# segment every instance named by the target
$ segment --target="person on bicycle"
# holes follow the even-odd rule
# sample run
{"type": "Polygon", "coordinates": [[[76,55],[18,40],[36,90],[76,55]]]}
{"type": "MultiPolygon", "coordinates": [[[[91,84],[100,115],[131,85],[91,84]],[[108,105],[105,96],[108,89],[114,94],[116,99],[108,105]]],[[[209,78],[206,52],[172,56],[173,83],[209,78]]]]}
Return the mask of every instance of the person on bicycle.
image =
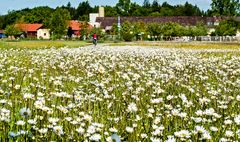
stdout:
{"type": "Polygon", "coordinates": [[[97,34],[95,32],[93,35],[93,44],[95,44],[96,46],[97,42],[97,34]]]}

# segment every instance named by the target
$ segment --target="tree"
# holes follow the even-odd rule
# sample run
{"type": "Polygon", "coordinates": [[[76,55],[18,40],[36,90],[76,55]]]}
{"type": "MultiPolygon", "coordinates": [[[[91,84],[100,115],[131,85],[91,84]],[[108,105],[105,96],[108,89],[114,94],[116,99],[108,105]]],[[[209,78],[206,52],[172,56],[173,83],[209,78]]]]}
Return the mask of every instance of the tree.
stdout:
{"type": "Polygon", "coordinates": [[[91,13],[93,9],[90,5],[88,1],[86,1],[79,3],[79,4],[76,10],[75,15],[73,18],[75,19],[79,19],[83,21],[88,21],[89,12],[90,13],[91,13]]]}
{"type": "Polygon", "coordinates": [[[64,35],[66,35],[67,31],[67,27],[69,23],[68,22],[70,19],[70,14],[68,10],[59,8],[52,14],[50,22],[50,27],[51,31],[49,32],[51,32],[53,37],[59,39],[64,35]]]}
{"type": "Polygon", "coordinates": [[[157,12],[160,11],[160,6],[158,2],[158,0],[154,0],[152,4],[152,10],[153,12],[157,12]]]}
{"type": "Polygon", "coordinates": [[[240,14],[240,5],[239,0],[212,0],[211,6],[213,15],[219,16],[223,15],[228,16],[232,16],[240,14]]]}
{"type": "Polygon", "coordinates": [[[84,39],[88,38],[89,34],[90,34],[89,25],[86,21],[82,23],[81,26],[81,30],[80,31],[81,35],[81,39],[86,40],[84,39]]]}
{"type": "Polygon", "coordinates": [[[116,4],[117,12],[122,16],[129,16],[129,12],[131,5],[131,0],[118,0],[120,1],[116,4]]]}
{"type": "Polygon", "coordinates": [[[12,37],[20,34],[21,33],[19,29],[18,31],[17,27],[16,29],[14,25],[10,25],[8,26],[7,26],[4,32],[4,33],[12,39],[12,37]]]}
{"type": "Polygon", "coordinates": [[[229,19],[227,20],[221,21],[217,27],[216,28],[215,34],[219,36],[228,36],[226,35],[231,36],[236,35],[238,29],[240,24],[239,22],[233,19],[229,19]]]}
{"type": "Polygon", "coordinates": [[[132,24],[128,21],[126,21],[122,24],[121,29],[121,37],[122,37],[124,41],[132,41],[132,40],[134,36],[133,32],[133,28],[132,24]]]}
{"type": "Polygon", "coordinates": [[[146,34],[146,30],[147,28],[145,23],[143,22],[138,22],[134,23],[133,33],[135,36],[136,40],[142,40],[143,38],[146,34]]]}

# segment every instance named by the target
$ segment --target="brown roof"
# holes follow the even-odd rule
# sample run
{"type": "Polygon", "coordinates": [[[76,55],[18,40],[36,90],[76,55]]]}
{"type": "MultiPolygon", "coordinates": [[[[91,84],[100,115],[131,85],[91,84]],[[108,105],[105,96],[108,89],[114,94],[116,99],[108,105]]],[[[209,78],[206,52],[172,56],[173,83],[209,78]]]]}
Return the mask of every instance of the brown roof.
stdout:
{"type": "MultiPolygon", "coordinates": [[[[160,23],[175,22],[184,25],[195,25],[200,22],[207,24],[207,22],[213,22],[220,21],[229,17],[211,17],[193,16],[165,16],[153,17],[149,16],[145,17],[143,16],[139,16],[141,17],[121,17],[121,23],[125,22],[123,21],[136,22],[140,22],[151,23],[155,22],[160,23]]],[[[112,26],[112,24],[117,23],[118,19],[117,17],[97,17],[96,22],[99,22],[103,28],[107,27],[108,26],[112,26]]],[[[237,20],[235,16],[234,18],[237,20]]]]}
{"type": "Polygon", "coordinates": [[[4,33],[4,30],[0,30],[0,33],[4,33]]]}
{"type": "Polygon", "coordinates": [[[15,27],[22,31],[31,32],[38,32],[36,31],[44,25],[42,24],[16,24],[15,27]]]}

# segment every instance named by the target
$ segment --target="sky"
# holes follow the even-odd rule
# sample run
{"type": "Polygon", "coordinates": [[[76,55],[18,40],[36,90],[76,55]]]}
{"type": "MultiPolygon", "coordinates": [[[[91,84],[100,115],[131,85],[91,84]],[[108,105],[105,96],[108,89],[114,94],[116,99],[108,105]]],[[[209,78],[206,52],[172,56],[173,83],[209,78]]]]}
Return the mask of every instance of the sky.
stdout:
{"type": "MultiPolygon", "coordinates": [[[[66,5],[70,1],[73,7],[77,7],[79,3],[85,1],[83,0],[1,0],[0,5],[0,15],[8,14],[6,13],[10,10],[19,10],[25,8],[31,8],[39,6],[49,6],[53,8],[57,7],[58,6],[66,5]]],[[[187,1],[190,3],[194,4],[192,5],[196,5],[202,10],[206,10],[210,8],[210,6],[211,0],[158,0],[161,3],[165,1],[172,5],[180,4],[184,4],[187,1]]],[[[114,6],[119,1],[117,0],[88,0],[91,6],[98,5],[109,5],[114,6]]],[[[131,2],[136,2],[141,5],[142,5],[144,0],[131,0],[131,2]]],[[[154,0],[148,0],[151,2],[154,0]]]]}

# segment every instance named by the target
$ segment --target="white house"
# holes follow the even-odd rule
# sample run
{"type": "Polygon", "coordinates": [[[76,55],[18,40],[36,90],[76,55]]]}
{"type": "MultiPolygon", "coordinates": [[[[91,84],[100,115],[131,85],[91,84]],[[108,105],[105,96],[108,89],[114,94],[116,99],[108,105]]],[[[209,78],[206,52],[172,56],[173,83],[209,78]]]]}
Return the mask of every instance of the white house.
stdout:
{"type": "Polygon", "coordinates": [[[50,39],[50,29],[38,29],[37,32],[37,38],[40,39],[50,39]]]}
{"type": "Polygon", "coordinates": [[[105,15],[104,7],[99,7],[99,13],[90,13],[89,16],[89,24],[93,26],[94,27],[100,27],[100,23],[98,22],[96,22],[97,17],[104,17],[105,15]]]}

